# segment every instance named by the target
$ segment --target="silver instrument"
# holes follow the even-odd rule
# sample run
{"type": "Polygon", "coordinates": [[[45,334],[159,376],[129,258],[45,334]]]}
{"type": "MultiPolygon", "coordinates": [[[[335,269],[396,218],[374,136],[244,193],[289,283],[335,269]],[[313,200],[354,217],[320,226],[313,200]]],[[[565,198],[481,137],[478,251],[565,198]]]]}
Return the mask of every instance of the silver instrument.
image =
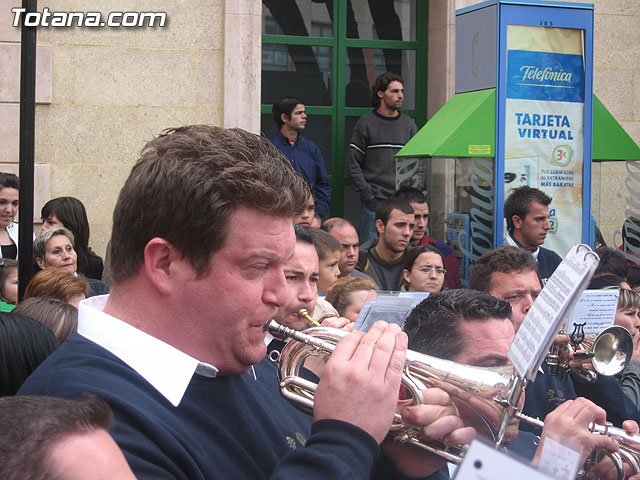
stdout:
{"type": "MultiPolygon", "coordinates": [[[[465,365],[408,350],[406,358],[402,382],[416,406],[423,403],[422,390],[431,387],[441,388],[454,398],[459,399],[474,410],[489,428],[496,448],[502,445],[507,428],[514,418],[542,427],[544,423],[521,413],[518,409],[518,402],[527,382],[516,375],[512,366],[484,368],[465,365]],[[497,435],[493,435],[493,425],[499,425],[497,435]]],[[[332,354],[339,340],[348,334],[345,330],[328,327],[314,327],[301,332],[283,326],[272,320],[268,326],[269,332],[276,338],[292,338],[280,353],[271,351],[271,360],[278,363],[278,372],[282,395],[295,405],[308,413],[313,413],[314,397],[317,384],[301,377],[299,372],[308,356],[332,354]]],[[[460,463],[467,446],[447,446],[442,442],[422,439],[418,427],[404,423],[400,416],[396,415],[387,437],[396,442],[409,444],[439,456],[450,462],[460,463]]],[[[631,464],[636,473],[640,473],[640,435],[628,435],[623,429],[592,424],[590,430],[595,434],[612,436],[620,444],[620,453],[607,454],[613,461],[618,471],[619,480],[624,478],[623,458],[631,464]]]]}

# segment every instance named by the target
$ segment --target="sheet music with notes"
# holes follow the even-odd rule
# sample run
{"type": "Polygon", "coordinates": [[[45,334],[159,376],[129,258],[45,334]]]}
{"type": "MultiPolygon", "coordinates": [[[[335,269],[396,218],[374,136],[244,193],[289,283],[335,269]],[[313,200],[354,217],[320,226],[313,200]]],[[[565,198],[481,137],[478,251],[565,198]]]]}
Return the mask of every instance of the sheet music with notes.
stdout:
{"type": "Polygon", "coordinates": [[[582,292],[586,287],[599,261],[597,256],[587,245],[575,245],[570,251],[551,277],[527,314],[510,347],[508,355],[518,373],[524,378],[533,381],[537,375],[539,367],[546,356],[555,337],[564,321],[567,314],[575,305],[582,292]]]}
{"type": "Polygon", "coordinates": [[[597,290],[584,290],[570,315],[564,330],[567,334],[571,334],[574,330],[577,323],[583,325],[583,330],[585,335],[598,334],[604,329],[613,325],[615,320],[620,292],[620,289],[599,289],[597,290]]]}

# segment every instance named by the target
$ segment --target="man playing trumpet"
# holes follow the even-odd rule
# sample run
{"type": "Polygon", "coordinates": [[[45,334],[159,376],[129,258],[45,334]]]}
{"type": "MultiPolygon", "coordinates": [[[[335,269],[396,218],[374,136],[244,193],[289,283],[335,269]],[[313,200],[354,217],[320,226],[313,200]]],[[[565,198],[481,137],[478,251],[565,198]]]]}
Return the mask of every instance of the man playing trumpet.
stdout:
{"type": "MultiPolygon", "coordinates": [[[[415,308],[407,318],[404,329],[409,338],[409,348],[418,352],[468,365],[483,367],[497,367],[511,364],[507,353],[515,335],[509,303],[486,294],[472,290],[449,290],[432,295],[415,308]]],[[[583,463],[594,449],[614,453],[619,449],[616,441],[610,437],[592,434],[587,430],[592,421],[602,425],[606,419],[605,411],[587,399],[578,398],[564,402],[546,417],[539,447],[531,433],[518,431],[518,419],[513,417],[508,427],[504,442],[507,446],[507,453],[517,455],[531,461],[532,466],[538,464],[546,438],[562,439],[572,449],[581,453],[583,463]]],[[[502,408],[477,401],[470,394],[468,403],[481,412],[495,429],[502,413],[502,408]]],[[[467,425],[472,425],[480,432],[490,438],[486,425],[477,413],[471,410],[466,404],[457,402],[462,417],[467,425]]],[[[611,468],[612,463],[602,462],[593,472],[598,478],[611,468]]],[[[638,425],[629,421],[625,426],[633,433],[637,433],[638,425]]]]}
{"type": "MultiPolygon", "coordinates": [[[[407,348],[407,337],[397,326],[379,322],[367,333],[352,332],[339,342],[318,385],[313,419],[301,413],[280,396],[275,368],[265,356],[265,325],[289,299],[284,266],[294,253],[295,241],[292,220],[310,192],[285,158],[265,140],[248,132],[205,126],[190,126],[169,130],[147,144],[120,193],[113,217],[112,250],[113,287],[109,296],[91,298],[80,304],[78,330],[25,383],[20,393],[72,397],[88,391],[103,397],[115,412],[113,435],[138,479],[215,479],[306,478],[390,479],[437,474],[444,462],[410,447],[380,449],[397,407],[399,386],[407,348]],[[167,222],[165,218],[180,218],[180,222],[167,222]]],[[[446,392],[435,389],[425,392],[426,405],[407,407],[401,413],[428,438],[442,438],[448,444],[467,444],[474,430],[464,426],[446,392]]]]}
{"type": "MultiPolygon", "coordinates": [[[[507,301],[511,306],[513,314],[513,322],[516,333],[542,288],[537,269],[537,263],[528,251],[515,247],[503,245],[482,255],[474,264],[469,281],[470,288],[488,293],[493,296],[507,301]]],[[[611,377],[599,376],[596,382],[591,384],[574,381],[571,376],[563,382],[550,375],[548,366],[544,362],[535,381],[527,386],[527,401],[524,406],[524,413],[534,417],[542,418],[567,400],[576,399],[579,395],[587,398],[606,410],[608,420],[617,426],[621,426],[622,422],[628,419],[640,422],[640,414],[634,404],[624,393],[616,380],[611,377]]],[[[557,340],[567,342],[569,337],[564,335],[557,340]]],[[[524,427],[535,432],[536,428],[524,427]]]]}

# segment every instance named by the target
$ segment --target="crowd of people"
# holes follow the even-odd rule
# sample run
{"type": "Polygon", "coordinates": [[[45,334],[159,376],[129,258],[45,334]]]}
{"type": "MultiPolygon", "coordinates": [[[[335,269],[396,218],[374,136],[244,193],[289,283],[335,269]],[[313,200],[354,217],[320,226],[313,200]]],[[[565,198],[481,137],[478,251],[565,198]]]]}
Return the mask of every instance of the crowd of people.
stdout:
{"type": "MultiPolygon", "coordinates": [[[[373,85],[374,112],[358,126],[349,167],[366,207],[359,230],[345,218],[328,218],[321,186],[313,186],[295,168],[317,153],[310,142],[296,146],[305,123],[304,103],[294,98],[274,117],[282,123],[281,136],[272,142],[241,130],[199,125],[169,129],[147,144],[123,186],[114,210],[108,266],[89,247],[88,220],[82,203],[69,197],[51,200],[42,210],[43,227],[33,244],[38,269],[14,311],[0,313],[0,438],[0,478],[40,479],[44,470],[52,478],[81,478],[97,471],[106,478],[246,479],[447,479],[451,475],[445,458],[387,438],[397,414],[425,441],[448,447],[468,445],[476,436],[489,438],[498,428],[504,405],[492,404],[485,410],[468,407],[475,402],[438,383],[422,391],[422,403],[408,402],[401,383],[408,350],[479,368],[510,366],[508,351],[518,329],[558,262],[542,248],[549,227],[549,200],[541,191],[522,186],[507,198],[508,243],[485,253],[474,264],[467,288],[462,288],[455,254],[448,244],[428,236],[429,207],[423,192],[411,187],[396,188],[385,179],[378,185],[367,171],[383,169],[382,149],[371,148],[371,136],[389,134],[388,142],[402,143],[394,129],[412,131],[415,124],[394,123],[402,103],[402,81],[390,75],[373,85]],[[312,416],[298,409],[281,396],[277,367],[271,359],[284,354],[288,341],[266,327],[271,320],[298,331],[309,327],[305,311],[324,326],[344,330],[331,355],[310,360],[300,375],[316,384],[312,416]],[[389,291],[428,292],[402,325],[378,320],[365,332],[353,329],[363,306],[389,291]],[[300,149],[294,162],[281,154],[280,148],[300,149]],[[110,287],[101,281],[105,266],[110,272],[110,287]],[[369,239],[360,232],[376,231],[369,239]]],[[[565,382],[550,373],[546,364],[514,408],[545,421],[544,429],[510,418],[501,451],[537,466],[545,455],[545,443],[564,438],[584,463],[594,450],[617,453],[620,445],[611,437],[591,434],[590,424],[608,421],[632,435],[640,432],[640,296],[625,257],[615,249],[600,247],[601,262],[590,286],[621,290],[615,322],[629,330],[634,341],[632,360],[618,376],[598,376],[589,384],[570,372],[565,382]]],[[[4,259],[0,269],[0,306],[9,309],[17,302],[16,282],[18,182],[4,173],[0,177],[0,242],[4,259]]],[[[593,479],[614,475],[614,464],[606,457],[590,469],[593,479]]],[[[586,360],[568,357],[569,368],[588,368],[586,360]]],[[[638,479],[629,466],[625,464],[626,476],[638,479]]]]}

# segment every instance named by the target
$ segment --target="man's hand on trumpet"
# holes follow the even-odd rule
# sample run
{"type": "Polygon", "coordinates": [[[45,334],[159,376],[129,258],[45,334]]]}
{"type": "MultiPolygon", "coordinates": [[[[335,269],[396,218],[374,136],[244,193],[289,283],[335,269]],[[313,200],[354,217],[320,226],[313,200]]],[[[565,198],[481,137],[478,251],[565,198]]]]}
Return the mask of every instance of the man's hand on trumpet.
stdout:
{"type": "MultiPolygon", "coordinates": [[[[606,457],[598,463],[598,464],[591,468],[590,477],[596,479],[617,480],[618,476],[617,475],[618,473],[611,459],[606,457]]],[[[636,421],[628,420],[623,422],[622,426],[626,433],[630,435],[636,435],[640,433],[640,429],[636,421]]],[[[624,462],[625,474],[625,478],[630,478],[630,480],[640,480],[640,474],[638,474],[631,476],[634,472],[633,467],[626,461],[624,455],[622,458],[624,462]]]]}
{"type": "MultiPolygon", "coordinates": [[[[473,427],[465,426],[449,394],[442,389],[433,387],[422,391],[424,403],[420,405],[412,405],[411,401],[406,400],[399,403],[399,411],[405,423],[420,427],[421,437],[425,440],[438,440],[449,446],[467,445],[476,436],[477,432],[473,427]]],[[[397,470],[410,477],[421,477],[426,476],[440,469],[446,462],[441,458],[419,449],[386,440],[381,446],[384,456],[394,465],[397,470]]]]}
{"type": "Polygon", "coordinates": [[[594,434],[588,430],[591,422],[603,425],[606,420],[606,412],[592,402],[579,396],[576,400],[567,400],[546,416],[540,443],[531,465],[538,465],[543,451],[545,439],[550,438],[560,443],[566,444],[568,448],[578,451],[581,455],[581,463],[584,463],[594,449],[605,452],[617,452],[619,448],[618,444],[614,439],[607,436],[594,434]]]}
{"type": "MultiPolygon", "coordinates": [[[[371,435],[378,443],[382,443],[389,430],[398,407],[398,395],[407,349],[407,337],[397,325],[381,321],[375,323],[367,333],[353,331],[339,342],[327,363],[315,394],[314,416],[315,420],[332,419],[344,421],[360,427],[371,435]]],[[[450,444],[467,444],[476,432],[472,428],[464,427],[448,394],[440,389],[430,389],[425,392],[425,405],[404,407],[401,411],[402,416],[418,427],[427,438],[441,439],[450,444]]],[[[398,470],[407,475],[427,475],[439,470],[445,461],[418,451],[409,446],[391,445],[384,444],[385,456],[398,470]]]]}

